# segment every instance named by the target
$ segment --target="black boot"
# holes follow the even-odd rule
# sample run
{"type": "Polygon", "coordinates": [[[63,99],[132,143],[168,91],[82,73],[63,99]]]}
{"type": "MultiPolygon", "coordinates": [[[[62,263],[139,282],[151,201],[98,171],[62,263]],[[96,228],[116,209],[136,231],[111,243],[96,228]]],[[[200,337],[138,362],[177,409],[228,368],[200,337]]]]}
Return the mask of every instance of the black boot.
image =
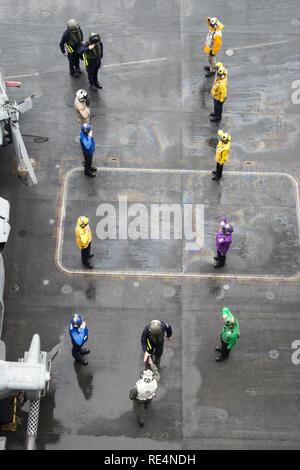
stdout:
{"type": "Polygon", "coordinates": [[[103,89],[103,86],[98,82],[95,84],[97,88],[102,89],[103,89]]]}
{"type": "Polygon", "coordinates": [[[77,78],[81,75],[76,71],[73,71],[75,72],[70,72],[70,75],[77,78]]]}
{"type": "Polygon", "coordinates": [[[86,355],[90,353],[90,350],[86,348],[82,348],[80,352],[80,355],[86,355]]]}
{"type": "Polygon", "coordinates": [[[89,177],[95,177],[96,176],[94,172],[90,171],[86,172],[85,171],[85,175],[89,177]]]}
{"type": "Polygon", "coordinates": [[[97,172],[97,168],[95,167],[91,167],[91,171],[93,172],[97,172]]]}
{"type": "Polygon", "coordinates": [[[217,173],[217,171],[213,170],[212,173],[214,175],[218,174],[217,173]]]}
{"type": "Polygon", "coordinates": [[[137,421],[140,427],[143,427],[144,426],[144,422],[143,418],[137,418],[137,421]]]}
{"type": "Polygon", "coordinates": [[[82,264],[84,265],[84,266],[90,269],[94,268],[93,267],[93,264],[88,262],[82,264]]]}
{"type": "Polygon", "coordinates": [[[95,256],[93,255],[95,254],[90,254],[88,257],[89,259],[95,256]]]}
{"type": "Polygon", "coordinates": [[[81,358],[77,358],[79,359],[76,359],[76,362],[80,364],[85,366],[88,365],[88,361],[85,360],[81,358]]]}
{"type": "Polygon", "coordinates": [[[215,75],[216,72],[214,71],[208,71],[205,75],[205,77],[209,78],[210,77],[214,75],[215,75]]]}
{"type": "Polygon", "coordinates": [[[211,117],[210,120],[212,122],[217,122],[221,121],[221,117],[218,117],[215,115],[211,117]]]}
{"type": "Polygon", "coordinates": [[[216,348],[215,346],[215,350],[218,352],[222,352],[222,347],[221,349],[218,345],[216,348]]]}
{"type": "Polygon", "coordinates": [[[220,177],[219,177],[215,175],[215,176],[212,177],[212,180],[218,180],[222,178],[220,177]]]}
{"type": "Polygon", "coordinates": [[[220,362],[228,358],[228,356],[219,356],[214,359],[218,362],[220,362]]]}
{"type": "Polygon", "coordinates": [[[206,71],[210,71],[210,67],[211,66],[207,65],[205,66],[204,67],[204,68],[206,71]]]}
{"type": "Polygon", "coordinates": [[[220,268],[224,266],[224,264],[218,263],[217,262],[214,266],[214,268],[220,268]]]}

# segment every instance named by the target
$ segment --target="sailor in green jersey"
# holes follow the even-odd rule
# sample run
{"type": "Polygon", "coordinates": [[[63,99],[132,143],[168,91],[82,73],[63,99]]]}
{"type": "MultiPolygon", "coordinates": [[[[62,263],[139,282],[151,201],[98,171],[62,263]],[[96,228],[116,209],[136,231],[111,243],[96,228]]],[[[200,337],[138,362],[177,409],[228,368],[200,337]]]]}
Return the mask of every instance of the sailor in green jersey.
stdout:
{"type": "Polygon", "coordinates": [[[214,349],[222,354],[216,357],[216,361],[219,362],[223,360],[228,358],[230,352],[235,345],[240,335],[240,331],[238,322],[236,318],[232,313],[229,308],[225,307],[222,310],[222,314],[225,324],[221,333],[220,338],[221,342],[221,346],[214,349]]]}

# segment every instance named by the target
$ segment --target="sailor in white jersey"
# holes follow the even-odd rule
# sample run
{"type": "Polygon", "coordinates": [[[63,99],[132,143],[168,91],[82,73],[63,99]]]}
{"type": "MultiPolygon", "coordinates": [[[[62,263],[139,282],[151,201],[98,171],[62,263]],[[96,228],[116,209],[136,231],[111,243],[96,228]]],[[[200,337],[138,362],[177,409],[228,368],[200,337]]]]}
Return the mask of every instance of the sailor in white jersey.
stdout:
{"type": "Polygon", "coordinates": [[[129,397],[133,402],[133,409],[138,423],[142,428],[144,425],[144,411],[149,407],[153,397],[154,397],[158,388],[158,383],[160,379],[160,375],[157,368],[153,363],[153,362],[150,356],[147,362],[150,368],[145,369],[141,374],[140,379],[136,382],[135,386],[131,389],[129,393],[129,397]]]}

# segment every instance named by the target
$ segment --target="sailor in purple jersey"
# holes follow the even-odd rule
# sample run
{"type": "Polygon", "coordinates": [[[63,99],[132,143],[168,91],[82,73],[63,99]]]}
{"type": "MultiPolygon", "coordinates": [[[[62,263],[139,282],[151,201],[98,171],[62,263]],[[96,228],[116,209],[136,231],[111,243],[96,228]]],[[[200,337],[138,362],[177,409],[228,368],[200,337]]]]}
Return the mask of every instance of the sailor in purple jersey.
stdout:
{"type": "Polygon", "coordinates": [[[228,223],[225,217],[223,217],[220,223],[221,228],[218,231],[216,235],[216,240],[217,256],[213,257],[216,261],[214,268],[224,267],[226,260],[226,255],[231,245],[232,241],[232,235],[233,229],[232,225],[228,223]]]}

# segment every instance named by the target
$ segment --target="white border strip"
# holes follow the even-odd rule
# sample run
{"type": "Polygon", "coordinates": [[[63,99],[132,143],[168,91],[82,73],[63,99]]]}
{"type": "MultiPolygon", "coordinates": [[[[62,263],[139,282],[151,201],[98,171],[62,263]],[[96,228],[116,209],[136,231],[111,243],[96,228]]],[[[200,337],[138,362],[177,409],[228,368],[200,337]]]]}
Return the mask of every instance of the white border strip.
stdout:
{"type": "MultiPolygon", "coordinates": [[[[88,271],[84,269],[72,270],[65,267],[61,260],[64,231],[64,226],[63,224],[65,217],[67,201],[67,193],[69,181],[74,172],[82,171],[82,167],[75,167],[67,172],[64,178],[62,197],[62,206],[60,212],[55,260],[57,265],[62,272],[71,275],[105,276],[112,277],[156,278],[177,279],[211,279],[238,280],[285,281],[298,281],[300,278],[300,272],[290,276],[254,275],[214,274],[188,273],[147,271],[128,271],[98,270],[88,271]]],[[[98,167],[98,172],[133,173],[172,174],[211,174],[211,172],[206,170],[163,169],[133,168],[122,168],[98,167]]],[[[300,243],[300,212],[299,189],[296,179],[290,175],[282,172],[232,171],[227,171],[225,174],[245,176],[249,175],[262,176],[282,176],[286,177],[293,183],[295,190],[295,197],[297,217],[298,233],[298,243],[300,243]]]]}
{"type": "Polygon", "coordinates": [[[163,58],[150,59],[146,60],[132,61],[128,62],[111,64],[103,65],[103,68],[109,68],[127,66],[134,65],[138,65],[152,63],[166,61],[169,59],[166,57],[161,57],[163,58]]]}
{"type": "Polygon", "coordinates": [[[270,46],[287,43],[291,41],[289,40],[283,40],[279,41],[267,43],[263,43],[257,44],[252,45],[244,46],[233,48],[230,50],[237,51],[247,49],[258,48],[270,46]]]}

